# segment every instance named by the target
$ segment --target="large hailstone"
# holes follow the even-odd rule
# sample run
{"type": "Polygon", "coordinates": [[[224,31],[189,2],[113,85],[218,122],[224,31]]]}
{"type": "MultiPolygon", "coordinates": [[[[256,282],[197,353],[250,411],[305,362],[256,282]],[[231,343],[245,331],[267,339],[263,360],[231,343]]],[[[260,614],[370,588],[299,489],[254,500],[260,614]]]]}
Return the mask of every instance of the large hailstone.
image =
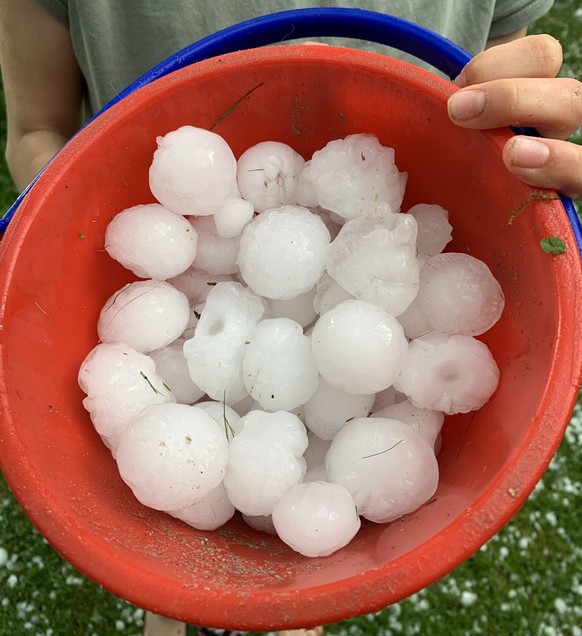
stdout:
{"type": "Polygon", "coordinates": [[[226,403],[217,401],[205,400],[195,404],[196,408],[202,409],[211,416],[224,431],[227,439],[231,439],[241,431],[241,416],[232,408],[226,403]]]}
{"type": "Polygon", "coordinates": [[[183,346],[182,342],[178,341],[167,346],[152,352],[148,355],[154,360],[156,370],[166,386],[171,390],[178,403],[187,404],[193,404],[202,398],[204,393],[191,379],[188,371],[188,367],[186,359],[183,353],[183,346]]]}
{"type": "Polygon", "coordinates": [[[352,421],[338,433],[332,442],[324,460],[329,481],[341,484],[351,493],[360,515],[373,522],[385,524],[415,510],[428,501],[435,493],[438,483],[439,471],[433,448],[409,425],[397,420],[380,418],[361,418],[352,421]]]}
{"type": "Polygon", "coordinates": [[[418,291],[419,279],[419,266],[416,256],[417,225],[414,217],[406,214],[393,214],[384,207],[380,206],[374,210],[346,223],[330,246],[328,253],[327,272],[344,289],[360,300],[365,300],[379,306],[397,316],[404,312],[414,299],[418,291]]]}
{"type": "Polygon", "coordinates": [[[426,316],[433,329],[447,333],[474,336],[484,333],[498,321],[503,311],[505,302],[502,289],[486,264],[480,260],[464,253],[446,253],[436,255],[428,259],[421,269],[419,290],[416,303],[421,312],[426,316]]]}
{"type": "Polygon", "coordinates": [[[348,544],[359,530],[361,523],[352,496],[346,488],[339,484],[322,481],[314,481],[296,485],[287,491],[274,507],[272,515],[273,524],[280,539],[296,551],[307,557],[318,557],[327,556],[348,544]]]}
{"type": "Polygon", "coordinates": [[[409,209],[407,213],[411,215],[416,219],[418,227],[417,249],[420,254],[431,256],[441,253],[452,238],[452,227],[448,220],[449,216],[448,211],[441,206],[434,204],[426,204],[420,203],[409,209]]]}
{"type": "Polygon", "coordinates": [[[197,232],[187,220],[159,204],[147,204],[128,208],[117,214],[107,226],[105,237],[105,249],[111,257],[133,272],[137,277],[164,280],[181,274],[191,266],[196,255],[198,240],[197,232]]]}
{"type": "Polygon", "coordinates": [[[198,501],[188,507],[178,510],[166,511],[172,516],[199,530],[209,531],[214,530],[223,525],[234,515],[235,509],[228,499],[223,483],[221,483],[198,501]]]}
{"type": "Polygon", "coordinates": [[[309,400],[317,388],[319,382],[317,369],[312,355],[310,339],[304,335],[301,325],[287,318],[274,318],[261,321],[250,335],[243,361],[243,378],[247,391],[264,408],[271,411],[291,411],[309,400]]]}
{"type": "Polygon", "coordinates": [[[166,346],[181,336],[188,324],[191,313],[187,297],[165,281],[157,281],[147,280],[128,284],[109,298],[100,312],[97,329],[101,342],[123,343],[137,351],[147,353],[166,346]]]}
{"type": "Polygon", "coordinates": [[[265,141],[248,148],[239,158],[237,166],[237,180],[242,197],[253,204],[256,212],[263,212],[268,209],[296,203],[295,190],[305,163],[304,159],[294,150],[286,144],[274,141],[265,141]]]}
{"type": "Polygon", "coordinates": [[[87,394],[82,403],[89,413],[94,426],[106,445],[115,455],[121,435],[132,418],[138,415],[147,406],[169,402],[174,399],[161,377],[157,374],[154,361],[144,354],[135,351],[125,345],[103,343],[96,346],[87,356],[81,365],[78,375],[79,386],[87,394]]]}
{"type": "Polygon", "coordinates": [[[230,442],[228,466],[224,482],[229,499],[238,510],[248,516],[263,516],[270,515],[277,501],[293,486],[300,482],[306,471],[306,463],[302,456],[308,442],[304,425],[295,415],[285,412],[268,413],[260,411],[251,411],[241,419],[242,431],[230,442]]]}
{"type": "Polygon", "coordinates": [[[406,395],[415,407],[440,411],[446,414],[464,413],[481,408],[496,390],[500,375],[498,367],[487,346],[473,337],[462,335],[450,335],[435,331],[411,341],[400,372],[394,383],[395,388],[406,395]]]}
{"type": "Polygon", "coordinates": [[[408,346],[401,326],[393,315],[370,303],[358,300],[346,300],[328,311],[316,322],[312,334],[312,349],[319,372],[328,383],[348,393],[359,395],[367,395],[381,391],[390,386],[400,371],[408,346]]]}
{"type": "Polygon", "coordinates": [[[158,147],[153,156],[153,160],[149,172],[149,184],[152,193],[160,203],[178,214],[202,216],[210,215],[230,197],[235,196],[237,192],[236,177],[236,160],[225,139],[210,131],[192,126],[184,126],[156,139],[158,147]]]}
{"type": "Polygon", "coordinates": [[[193,267],[199,270],[203,270],[213,275],[227,275],[237,273],[238,267],[236,262],[239,248],[239,237],[225,238],[219,235],[215,222],[214,217],[190,217],[190,222],[197,233],[199,242],[196,257],[193,263],[193,267]]]}
{"type": "Polygon", "coordinates": [[[400,173],[394,162],[394,149],[382,146],[376,137],[366,134],[353,134],[345,138],[329,142],[323,149],[316,151],[306,164],[299,181],[300,203],[311,207],[318,205],[347,219],[354,219],[380,203],[386,203],[394,213],[399,211],[402,202],[406,180],[406,173],[400,173]]]}
{"type": "Polygon", "coordinates": [[[183,350],[192,380],[214,400],[234,404],[244,398],[247,394],[242,374],[242,362],[251,333],[257,324],[264,316],[267,310],[266,302],[239,283],[229,282],[215,284],[209,293],[193,337],[185,342],[183,350]]]}
{"type": "Polygon", "coordinates": [[[268,210],[259,215],[244,228],[240,240],[238,263],[242,277],[251,290],[260,295],[272,299],[292,299],[312,289],[324,272],[330,240],[330,234],[320,217],[304,208],[289,205],[268,210]]]}
{"type": "Polygon", "coordinates": [[[121,477],[129,485],[137,499],[143,504],[158,510],[179,510],[195,504],[217,487],[224,477],[228,456],[228,443],[224,432],[206,412],[193,406],[178,404],[163,404],[148,407],[130,422],[121,437],[117,451],[116,459],[121,477]]]}
{"type": "Polygon", "coordinates": [[[439,411],[417,408],[407,399],[395,404],[387,406],[373,413],[372,417],[378,417],[398,420],[408,424],[414,428],[424,440],[434,448],[436,440],[440,433],[444,422],[444,414],[439,411]]]}

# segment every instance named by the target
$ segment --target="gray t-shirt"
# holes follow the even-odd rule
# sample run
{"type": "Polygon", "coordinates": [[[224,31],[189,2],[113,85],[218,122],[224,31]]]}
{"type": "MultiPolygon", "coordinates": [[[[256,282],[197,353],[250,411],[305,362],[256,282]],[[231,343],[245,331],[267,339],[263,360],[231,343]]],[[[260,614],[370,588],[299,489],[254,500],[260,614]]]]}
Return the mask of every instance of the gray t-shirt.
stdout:
{"type": "MultiPolygon", "coordinates": [[[[526,26],[547,12],[554,0],[361,0],[327,1],[246,0],[242,3],[231,0],[172,0],[168,3],[161,0],[36,0],[36,2],[69,27],[75,53],[87,84],[88,109],[94,113],[129,84],[153,66],[189,44],[227,26],[264,14],[296,8],[313,7],[352,7],[381,12],[410,20],[443,35],[473,55],[482,50],[488,38],[506,35],[526,26]]],[[[351,40],[324,40],[332,43],[394,53],[385,47],[351,40]]]]}

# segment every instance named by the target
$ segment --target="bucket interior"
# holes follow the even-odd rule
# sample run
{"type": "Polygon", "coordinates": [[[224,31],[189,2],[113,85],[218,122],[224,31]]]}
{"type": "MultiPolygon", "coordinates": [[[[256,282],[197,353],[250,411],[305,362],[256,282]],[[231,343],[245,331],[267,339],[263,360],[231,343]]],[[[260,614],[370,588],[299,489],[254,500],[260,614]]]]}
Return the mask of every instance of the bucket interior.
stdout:
{"type": "Polygon", "coordinates": [[[581,275],[573,236],[559,201],[531,198],[532,190],[506,173],[499,152],[509,132],[476,132],[457,128],[448,120],[445,103],[454,87],[429,73],[380,55],[330,47],[288,46],[233,54],[189,67],[136,92],[81,131],[47,169],[26,198],[5,239],[1,281],[3,333],[0,351],[2,468],[21,504],[52,545],[79,569],[115,593],[149,609],[200,624],[246,629],[270,629],[328,622],[375,610],[402,598],[435,581],[474,552],[513,515],[543,473],[562,436],[570,414],[579,378],[580,354],[571,344],[578,329],[573,316],[581,275]],[[350,545],[329,557],[310,559],[298,555],[275,538],[255,531],[236,518],[216,532],[202,532],[138,503],[118,475],[115,463],[90,423],[76,378],[80,363],[97,342],[96,323],[100,309],[109,295],[134,278],[103,251],[106,224],[121,209],[154,200],[148,189],[148,170],[158,137],[185,124],[211,128],[226,139],[237,156],[258,141],[275,140],[289,144],[306,158],[331,140],[353,133],[375,133],[383,144],[394,147],[397,166],[409,174],[403,211],[417,203],[437,203],[449,210],[454,239],[446,251],[464,251],[486,262],[503,288],[507,304],[500,323],[480,338],[489,346],[502,372],[499,390],[479,412],[445,418],[440,464],[440,484],[434,499],[415,513],[385,526],[366,522],[350,545]],[[561,236],[572,249],[559,258],[543,253],[539,241],[546,236],[561,236]],[[508,223],[516,207],[530,200],[512,223],[508,223]]]}

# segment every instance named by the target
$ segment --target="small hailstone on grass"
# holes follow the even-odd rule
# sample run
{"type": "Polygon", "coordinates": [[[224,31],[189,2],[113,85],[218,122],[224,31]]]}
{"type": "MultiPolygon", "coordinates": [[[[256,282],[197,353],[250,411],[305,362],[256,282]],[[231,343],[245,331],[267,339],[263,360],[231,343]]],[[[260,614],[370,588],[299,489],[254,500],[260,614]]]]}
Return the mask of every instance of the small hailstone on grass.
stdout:
{"type": "Polygon", "coordinates": [[[345,138],[329,142],[323,149],[316,151],[306,165],[300,177],[300,187],[303,192],[308,192],[308,187],[301,183],[305,180],[310,183],[314,195],[303,198],[312,204],[315,198],[318,205],[347,219],[354,219],[379,203],[387,203],[394,212],[399,211],[402,202],[406,180],[406,173],[400,173],[394,162],[394,149],[383,147],[375,136],[366,134],[353,134],[345,138]]]}
{"type": "Polygon", "coordinates": [[[210,415],[224,431],[228,440],[230,440],[241,431],[241,418],[235,410],[223,402],[205,400],[195,404],[196,408],[200,408],[210,415]]]}
{"type": "Polygon", "coordinates": [[[316,291],[316,286],[302,294],[294,298],[285,300],[269,299],[267,300],[272,318],[289,318],[299,323],[302,327],[306,327],[312,323],[317,316],[314,306],[314,299],[316,291]]]}
{"type": "Polygon", "coordinates": [[[117,451],[116,458],[121,477],[129,485],[137,499],[145,505],[158,510],[177,510],[188,507],[200,500],[219,485],[224,476],[228,457],[228,444],[224,432],[206,412],[193,406],[177,404],[163,404],[148,407],[130,422],[122,434],[117,451]]]}
{"type": "Polygon", "coordinates": [[[287,205],[282,207],[268,210],[259,215],[244,228],[241,236],[238,263],[242,277],[251,290],[262,296],[272,299],[291,299],[310,290],[324,273],[330,239],[330,234],[322,220],[316,215],[304,208],[287,205]]]}
{"type": "Polygon", "coordinates": [[[122,343],[138,351],[147,353],[166,346],[178,338],[184,331],[189,321],[190,309],[187,297],[165,281],[147,280],[128,284],[109,298],[100,313],[97,328],[100,341],[112,343],[122,343]]]}
{"type": "Polygon", "coordinates": [[[124,345],[103,343],[96,346],[87,356],[81,365],[78,375],[78,381],[81,388],[87,395],[82,402],[89,413],[94,426],[106,445],[115,455],[121,434],[132,418],[136,416],[147,406],[173,401],[173,397],[161,378],[156,372],[155,363],[151,358],[124,345]]]}
{"type": "Polygon", "coordinates": [[[355,297],[347,291],[326,272],[317,282],[315,295],[313,299],[313,306],[318,315],[322,315],[327,311],[344,301],[355,297]]]}
{"type": "Polygon", "coordinates": [[[172,516],[199,530],[204,530],[209,531],[214,530],[223,525],[234,515],[235,509],[228,499],[223,483],[220,484],[195,503],[179,510],[166,511],[172,516]]]}
{"type": "Polygon", "coordinates": [[[196,257],[193,263],[194,268],[203,270],[213,275],[225,275],[237,273],[238,269],[236,262],[239,246],[239,237],[229,238],[223,238],[219,234],[213,217],[190,217],[190,222],[198,234],[199,240],[196,257]]]}
{"type": "Polygon", "coordinates": [[[241,198],[237,198],[233,197],[226,200],[214,213],[214,219],[218,235],[223,238],[234,238],[240,235],[244,226],[251,220],[254,214],[254,209],[252,203],[241,198]]]}
{"type": "Polygon", "coordinates": [[[110,256],[139,277],[163,280],[179,275],[191,266],[196,255],[198,237],[196,231],[184,217],[178,215],[159,204],[147,204],[128,208],[117,214],[107,226],[105,237],[105,249],[110,256]]]}
{"type": "Polygon", "coordinates": [[[152,193],[158,201],[174,212],[185,215],[211,215],[228,198],[236,195],[236,160],[226,141],[218,135],[210,131],[190,126],[184,126],[156,139],[158,147],[153,156],[153,160],[149,172],[149,184],[152,193]]]}
{"type": "Polygon", "coordinates": [[[415,510],[428,501],[437,490],[439,471],[433,448],[409,425],[393,419],[377,418],[362,418],[354,420],[341,430],[332,442],[325,461],[326,471],[330,481],[344,485],[352,495],[360,515],[377,523],[389,522],[415,510]]]}
{"type": "Polygon", "coordinates": [[[176,342],[148,354],[155,362],[157,374],[160,376],[166,386],[170,388],[177,402],[183,404],[193,404],[203,397],[204,393],[191,379],[188,370],[188,365],[183,353],[183,344],[180,342],[176,342]]]}
{"type": "Polygon", "coordinates": [[[369,395],[388,388],[394,381],[400,370],[405,357],[408,345],[401,326],[393,315],[370,303],[358,300],[346,300],[325,313],[316,323],[312,333],[312,349],[319,372],[329,384],[346,392],[357,395],[369,395]]]}
{"type": "Polygon", "coordinates": [[[230,442],[228,465],[224,483],[229,499],[240,512],[247,515],[270,515],[276,503],[290,487],[300,482],[306,471],[306,465],[302,455],[307,445],[307,435],[303,423],[295,416],[286,412],[267,413],[260,411],[252,411],[242,418],[242,431],[230,442]]]}
{"type": "Polygon", "coordinates": [[[375,394],[359,395],[348,393],[328,383],[325,379],[321,378],[317,389],[310,399],[304,404],[305,424],[315,435],[324,440],[331,440],[351,419],[368,416],[375,399],[375,394]]]}
{"type": "Polygon", "coordinates": [[[267,311],[267,306],[264,300],[239,283],[231,282],[223,282],[213,286],[208,296],[193,337],[184,343],[184,352],[192,380],[214,400],[234,404],[244,398],[247,394],[242,374],[242,362],[251,333],[260,320],[264,317],[267,311]]]}
{"type": "Polygon", "coordinates": [[[244,384],[248,392],[266,409],[273,411],[289,411],[305,403],[313,394],[317,388],[319,380],[311,349],[310,339],[304,335],[300,324],[287,318],[273,318],[262,320],[251,333],[245,351],[242,366],[244,384]]]}
{"type": "Polygon", "coordinates": [[[295,190],[305,163],[304,159],[294,150],[286,144],[274,141],[265,141],[248,148],[239,158],[237,166],[237,180],[242,197],[253,204],[257,212],[263,212],[268,209],[296,203],[295,190]]]}
{"type": "Polygon", "coordinates": [[[413,216],[405,214],[393,214],[384,207],[380,206],[374,210],[346,223],[330,246],[328,253],[327,268],[328,274],[334,279],[348,292],[357,298],[373,303],[397,316],[405,311],[414,299],[418,291],[419,279],[419,266],[416,256],[417,225],[413,216]]]}
{"type": "Polygon", "coordinates": [[[500,318],[505,302],[501,287],[485,263],[467,254],[459,253],[444,253],[429,258],[422,268],[420,276],[420,286],[416,301],[420,311],[426,315],[432,328],[446,333],[473,336],[480,335],[492,327],[500,318]]]}
{"type": "Polygon", "coordinates": [[[340,484],[315,481],[314,482],[299,484],[291,488],[275,505],[272,516],[274,525],[279,537],[294,550],[307,557],[318,557],[327,556],[348,544],[356,534],[361,524],[352,496],[346,488],[340,484]]]}
{"type": "Polygon", "coordinates": [[[417,408],[407,399],[398,403],[388,406],[376,412],[371,416],[398,420],[410,425],[417,431],[422,438],[434,448],[436,440],[440,433],[444,420],[444,414],[439,411],[417,408]]]}
{"type": "Polygon", "coordinates": [[[486,345],[472,337],[463,335],[450,335],[435,331],[411,341],[399,375],[394,383],[395,388],[406,395],[416,407],[441,411],[446,414],[464,413],[481,408],[489,399],[496,389],[499,381],[499,370],[495,361],[486,345]]]}
{"type": "Polygon", "coordinates": [[[433,256],[442,252],[445,247],[452,239],[452,227],[448,220],[448,211],[439,205],[422,203],[414,206],[406,212],[411,215],[416,219],[418,227],[417,249],[420,254],[424,254],[428,256],[433,256]]]}
{"type": "Polygon", "coordinates": [[[167,282],[186,295],[189,301],[193,304],[198,304],[204,302],[213,286],[219,282],[227,282],[233,280],[233,276],[228,274],[211,274],[203,270],[191,267],[184,272],[176,277],[169,279],[167,282]]]}

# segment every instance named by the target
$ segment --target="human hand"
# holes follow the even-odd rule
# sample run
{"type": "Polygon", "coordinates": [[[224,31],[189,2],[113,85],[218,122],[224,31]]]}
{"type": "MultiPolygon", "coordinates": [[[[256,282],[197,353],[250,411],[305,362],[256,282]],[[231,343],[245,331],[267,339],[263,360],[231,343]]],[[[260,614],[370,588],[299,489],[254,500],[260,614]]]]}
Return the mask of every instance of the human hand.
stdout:
{"type": "Polygon", "coordinates": [[[582,125],[582,83],[573,78],[555,78],[562,64],[562,50],[559,42],[549,35],[533,35],[491,48],[479,54],[469,62],[455,81],[460,88],[448,101],[449,115],[454,123],[465,128],[488,129],[511,125],[537,128],[543,139],[521,135],[515,136],[504,145],[503,158],[508,170],[530,185],[545,188],[553,188],[574,199],[582,199],[582,147],[565,140],[582,125]]]}

